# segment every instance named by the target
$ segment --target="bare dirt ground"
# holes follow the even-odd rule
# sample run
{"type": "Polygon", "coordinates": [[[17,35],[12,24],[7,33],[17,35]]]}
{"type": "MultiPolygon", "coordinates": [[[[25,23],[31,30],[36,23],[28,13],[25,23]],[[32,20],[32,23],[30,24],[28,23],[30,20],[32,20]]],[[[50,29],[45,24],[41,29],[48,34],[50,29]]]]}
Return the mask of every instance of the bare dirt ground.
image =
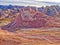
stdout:
{"type": "Polygon", "coordinates": [[[32,29],[26,30],[27,29],[23,30],[19,30],[12,32],[7,31],[5,30],[1,30],[0,28],[0,45],[60,45],[60,29],[56,28],[57,29],[53,28],[50,29],[50,28],[45,29],[47,28],[43,29],[45,28],[41,29],[34,29],[36,30],[32,29]]]}

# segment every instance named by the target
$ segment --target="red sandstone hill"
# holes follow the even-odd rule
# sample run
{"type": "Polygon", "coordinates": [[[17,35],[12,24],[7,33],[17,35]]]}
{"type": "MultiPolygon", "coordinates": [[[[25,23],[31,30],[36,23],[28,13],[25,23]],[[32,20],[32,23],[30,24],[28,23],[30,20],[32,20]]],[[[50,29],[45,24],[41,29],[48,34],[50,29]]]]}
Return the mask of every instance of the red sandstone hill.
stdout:
{"type": "Polygon", "coordinates": [[[27,28],[35,28],[48,27],[60,27],[60,22],[58,18],[56,17],[49,16],[40,12],[34,11],[33,10],[27,11],[23,11],[23,9],[20,13],[19,12],[17,17],[16,15],[16,17],[13,22],[12,22],[9,24],[2,27],[2,29],[13,30],[14,29],[27,28]]]}

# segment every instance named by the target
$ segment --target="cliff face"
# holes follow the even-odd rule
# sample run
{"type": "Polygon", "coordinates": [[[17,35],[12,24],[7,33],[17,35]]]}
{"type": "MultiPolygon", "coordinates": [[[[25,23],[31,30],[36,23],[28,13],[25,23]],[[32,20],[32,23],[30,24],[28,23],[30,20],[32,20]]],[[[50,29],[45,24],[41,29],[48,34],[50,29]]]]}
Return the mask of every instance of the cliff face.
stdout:
{"type": "Polygon", "coordinates": [[[40,12],[34,12],[24,11],[20,14],[19,12],[18,16],[13,20],[15,21],[13,21],[9,24],[5,26],[2,27],[2,29],[14,29],[27,28],[38,28],[42,27],[46,25],[45,22],[46,24],[46,20],[43,18],[46,18],[48,16],[40,12]]]}
{"type": "Polygon", "coordinates": [[[55,17],[49,16],[40,12],[35,11],[31,10],[32,11],[22,11],[19,13],[18,14],[14,20],[15,21],[13,21],[9,24],[5,26],[2,26],[2,29],[10,30],[14,30],[22,28],[35,28],[48,27],[60,27],[60,21],[55,17]]]}

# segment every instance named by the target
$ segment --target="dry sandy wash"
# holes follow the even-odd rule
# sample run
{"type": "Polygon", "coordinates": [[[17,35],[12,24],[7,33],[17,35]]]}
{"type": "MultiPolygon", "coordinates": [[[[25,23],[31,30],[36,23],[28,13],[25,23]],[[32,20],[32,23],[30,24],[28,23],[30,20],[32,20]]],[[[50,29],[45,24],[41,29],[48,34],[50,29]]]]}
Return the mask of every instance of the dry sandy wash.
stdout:
{"type": "Polygon", "coordinates": [[[0,28],[0,45],[60,45],[60,29],[56,28],[55,30],[55,28],[51,29],[47,28],[49,29],[43,29],[45,28],[41,29],[34,29],[36,30],[32,29],[27,29],[29,30],[25,29],[26,30],[22,29],[24,30],[19,30],[12,32],[10,32],[6,30],[1,30],[0,28]]]}

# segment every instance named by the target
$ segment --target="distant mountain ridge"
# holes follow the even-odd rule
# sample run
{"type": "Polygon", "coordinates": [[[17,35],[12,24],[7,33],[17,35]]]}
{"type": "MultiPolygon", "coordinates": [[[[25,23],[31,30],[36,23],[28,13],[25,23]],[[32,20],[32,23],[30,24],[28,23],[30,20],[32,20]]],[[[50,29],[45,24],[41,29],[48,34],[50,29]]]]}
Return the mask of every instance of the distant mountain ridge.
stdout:
{"type": "MultiPolygon", "coordinates": [[[[14,13],[14,12],[16,13],[20,11],[20,9],[24,8],[23,9],[28,9],[29,10],[31,8],[32,10],[38,11],[50,16],[59,15],[60,14],[60,6],[57,5],[53,5],[53,6],[46,6],[46,7],[31,7],[31,6],[12,6],[12,5],[9,5],[7,6],[6,5],[4,6],[4,5],[0,5],[1,12],[0,13],[2,12],[5,12],[3,14],[5,14],[6,11],[8,11],[8,9],[10,9],[10,13],[12,13],[13,12],[14,13]],[[13,11],[11,12],[11,11],[13,11]],[[16,10],[16,11],[15,10],[16,10]]],[[[2,14],[0,14],[0,17],[2,16],[2,14]]]]}

